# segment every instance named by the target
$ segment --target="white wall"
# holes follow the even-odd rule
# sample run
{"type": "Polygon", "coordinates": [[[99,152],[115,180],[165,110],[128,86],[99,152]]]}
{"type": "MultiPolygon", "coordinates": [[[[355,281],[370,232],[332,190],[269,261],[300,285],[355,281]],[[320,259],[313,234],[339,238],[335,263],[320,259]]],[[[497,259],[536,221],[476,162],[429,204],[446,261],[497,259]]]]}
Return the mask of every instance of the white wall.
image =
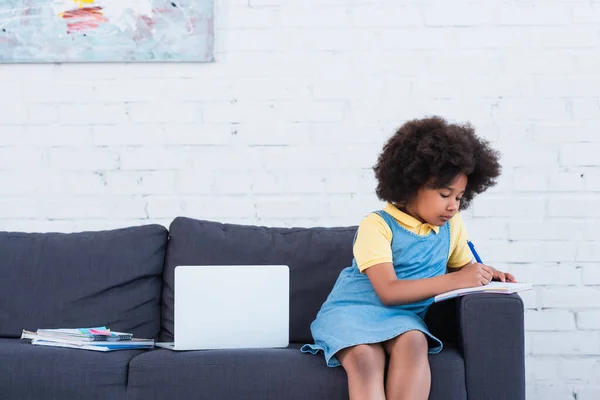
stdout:
{"type": "Polygon", "coordinates": [[[61,231],[110,228],[155,222],[167,225],[177,215],[242,223],[299,226],[356,224],[368,212],[378,207],[371,168],[383,142],[404,120],[436,113],[454,121],[470,121],[503,152],[503,175],[499,186],[477,199],[465,218],[485,261],[539,286],[523,296],[526,302],[528,399],[600,399],[600,248],[597,243],[600,208],[600,1],[474,1],[467,3],[434,1],[362,0],[216,0],[216,62],[211,64],[177,64],[3,65],[0,70],[0,230],[61,231]]]}

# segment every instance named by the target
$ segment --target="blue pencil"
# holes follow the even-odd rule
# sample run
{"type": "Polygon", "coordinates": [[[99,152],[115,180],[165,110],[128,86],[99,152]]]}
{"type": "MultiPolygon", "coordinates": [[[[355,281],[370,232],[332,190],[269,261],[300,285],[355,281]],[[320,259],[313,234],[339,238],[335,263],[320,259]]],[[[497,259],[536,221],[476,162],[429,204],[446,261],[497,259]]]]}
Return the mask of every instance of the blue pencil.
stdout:
{"type": "Polygon", "coordinates": [[[467,243],[475,259],[478,263],[483,264],[483,263],[480,257],[475,248],[475,247],[471,241],[467,240],[467,243]]]}

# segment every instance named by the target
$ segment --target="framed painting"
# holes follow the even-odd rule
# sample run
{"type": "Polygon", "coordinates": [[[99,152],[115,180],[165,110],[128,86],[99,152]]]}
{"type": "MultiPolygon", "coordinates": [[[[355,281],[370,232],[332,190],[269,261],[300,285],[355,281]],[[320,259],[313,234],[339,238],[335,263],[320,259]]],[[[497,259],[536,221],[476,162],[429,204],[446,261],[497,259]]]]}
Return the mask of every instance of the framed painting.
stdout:
{"type": "Polygon", "coordinates": [[[0,0],[0,63],[122,62],[213,62],[214,33],[213,28],[213,0],[0,0]]]}

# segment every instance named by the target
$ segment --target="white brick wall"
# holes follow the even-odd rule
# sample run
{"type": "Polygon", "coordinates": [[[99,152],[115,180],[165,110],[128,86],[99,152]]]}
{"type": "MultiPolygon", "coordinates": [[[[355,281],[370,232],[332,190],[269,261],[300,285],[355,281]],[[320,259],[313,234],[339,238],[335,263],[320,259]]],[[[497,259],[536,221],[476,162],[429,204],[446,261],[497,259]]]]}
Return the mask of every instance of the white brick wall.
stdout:
{"type": "Polygon", "coordinates": [[[158,64],[0,65],[0,230],[61,231],[100,229],[155,222],[167,225],[177,215],[236,222],[288,226],[356,224],[368,212],[378,207],[371,168],[385,139],[403,120],[438,113],[452,120],[471,122],[502,151],[504,171],[499,186],[477,199],[465,218],[485,260],[536,284],[536,290],[523,295],[526,305],[528,399],[600,399],[600,232],[600,40],[600,2],[595,0],[561,0],[437,2],[429,0],[225,0],[216,2],[216,62],[212,64],[158,64]]]}

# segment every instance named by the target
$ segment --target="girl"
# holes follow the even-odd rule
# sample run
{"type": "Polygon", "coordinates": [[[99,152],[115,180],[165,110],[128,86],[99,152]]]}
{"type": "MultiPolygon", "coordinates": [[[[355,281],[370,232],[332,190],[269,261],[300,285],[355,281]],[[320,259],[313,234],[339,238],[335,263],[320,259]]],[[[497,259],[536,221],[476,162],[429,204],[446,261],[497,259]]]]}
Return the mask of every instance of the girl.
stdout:
{"type": "Polygon", "coordinates": [[[315,343],[304,345],[301,351],[316,354],[322,350],[328,367],[342,366],[347,371],[350,399],[428,399],[431,381],[428,354],[441,352],[442,343],[428,331],[423,319],[435,295],[454,289],[488,284],[492,279],[515,282],[513,275],[473,262],[467,243],[467,233],[458,211],[467,208],[474,197],[494,185],[500,173],[499,156],[485,141],[477,137],[470,125],[449,124],[443,118],[434,117],[406,122],[387,142],[374,168],[377,184],[376,195],[387,203],[384,209],[368,215],[359,225],[353,248],[354,257],[352,265],[341,272],[330,294],[311,325],[311,330],[315,343]],[[386,382],[384,387],[385,354],[390,357],[386,382]]]}

